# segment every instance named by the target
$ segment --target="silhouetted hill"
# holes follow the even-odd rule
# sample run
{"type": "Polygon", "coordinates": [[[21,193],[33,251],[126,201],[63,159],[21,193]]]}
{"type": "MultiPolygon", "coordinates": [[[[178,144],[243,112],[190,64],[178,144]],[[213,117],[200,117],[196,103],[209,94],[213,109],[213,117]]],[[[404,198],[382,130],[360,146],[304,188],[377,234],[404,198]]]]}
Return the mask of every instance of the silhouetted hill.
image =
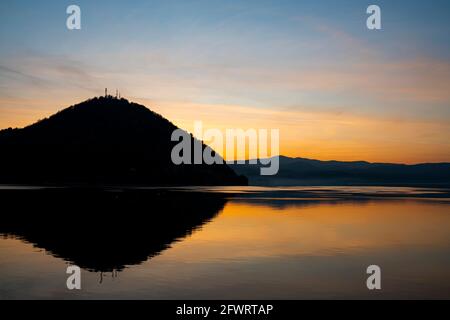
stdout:
{"type": "Polygon", "coordinates": [[[450,163],[440,163],[409,165],[400,164],[357,162],[323,161],[300,158],[292,158],[280,156],[280,168],[278,174],[274,176],[260,176],[260,169],[261,165],[230,165],[238,174],[242,174],[248,177],[250,185],[282,186],[297,185],[397,185],[401,186],[414,185],[435,185],[450,186],[450,163]]]}
{"type": "Polygon", "coordinates": [[[171,160],[171,151],[176,142],[171,141],[171,134],[177,127],[161,116],[140,105],[121,99],[109,97],[102,97],[89,100],[63,110],[48,118],[22,129],[9,129],[0,131],[0,183],[101,185],[106,184],[181,185],[242,185],[247,183],[246,177],[238,177],[228,165],[174,165],[171,160]]]}

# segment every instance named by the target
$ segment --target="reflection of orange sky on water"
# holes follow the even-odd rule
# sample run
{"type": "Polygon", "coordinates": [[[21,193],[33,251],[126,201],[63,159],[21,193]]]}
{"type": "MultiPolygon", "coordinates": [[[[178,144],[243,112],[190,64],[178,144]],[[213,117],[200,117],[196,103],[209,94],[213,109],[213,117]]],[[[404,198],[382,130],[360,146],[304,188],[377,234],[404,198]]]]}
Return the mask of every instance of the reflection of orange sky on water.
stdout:
{"type": "Polygon", "coordinates": [[[281,209],[275,209],[269,206],[230,202],[225,207],[219,219],[213,221],[184,241],[176,243],[173,247],[157,258],[181,260],[185,262],[204,260],[283,256],[284,255],[329,255],[350,253],[354,250],[377,249],[386,249],[402,246],[433,246],[448,245],[450,241],[450,215],[443,209],[442,204],[436,205],[430,202],[405,202],[387,201],[364,204],[313,205],[309,206],[292,206],[281,209]]]}
{"type": "Polygon", "coordinates": [[[339,204],[325,203],[302,206],[271,207],[263,204],[230,201],[218,216],[198,230],[142,264],[129,266],[114,279],[110,273],[102,274],[82,270],[82,290],[74,292],[66,289],[66,262],[17,239],[0,239],[0,296],[5,292],[7,298],[43,298],[92,299],[97,298],[168,299],[281,299],[348,298],[375,298],[365,287],[366,276],[365,269],[369,264],[377,264],[383,267],[383,291],[377,298],[448,298],[449,286],[448,251],[450,247],[450,217],[447,204],[433,201],[421,202],[393,200],[339,204]]]}
{"type": "MultiPolygon", "coordinates": [[[[0,237],[0,275],[13,271],[23,274],[31,271],[33,274],[42,276],[44,275],[51,274],[56,270],[65,270],[65,266],[66,262],[59,259],[49,259],[49,255],[45,254],[46,250],[34,247],[31,243],[27,243],[15,238],[6,238],[0,237]]],[[[63,272],[61,275],[64,276],[63,272]]]]}
{"type": "MultiPolygon", "coordinates": [[[[165,261],[179,261],[184,263],[195,262],[295,255],[312,255],[323,256],[343,254],[367,250],[387,250],[410,246],[417,247],[438,247],[450,245],[450,217],[446,205],[441,202],[392,201],[375,201],[367,203],[357,203],[294,205],[278,208],[256,203],[249,203],[233,201],[228,202],[222,212],[217,217],[189,236],[174,244],[160,255],[152,258],[150,262],[165,261]]],[[[1,239],[0,250],[3,256],[17,255],[33,264],[45,264],[49,262],[48,258],[38,249],[17,239],[1,239]]],[[[52,258],[52,264],[59,265],[60,261],[52,258]]]]}

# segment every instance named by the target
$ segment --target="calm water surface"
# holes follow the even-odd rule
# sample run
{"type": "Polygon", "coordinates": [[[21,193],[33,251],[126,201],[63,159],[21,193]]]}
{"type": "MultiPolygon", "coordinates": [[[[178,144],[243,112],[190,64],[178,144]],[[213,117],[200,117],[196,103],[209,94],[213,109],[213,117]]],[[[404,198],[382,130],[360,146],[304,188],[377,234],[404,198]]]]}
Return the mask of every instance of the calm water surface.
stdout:
{"type": "Polygon", "coordinates": [[[66,267],[70,262],[54,253],[47,247],[13,233],[0,234],[0,299],[7,299],[92,299],[280,299],[407,298],[450,298],[450,204],[445,190],[402,188],[250,188],[202,188],[203,192],[232,194],[216,215],[187,234],[171,242],[166,248],[136,264],[129,265],[118,271],[96,271],[86,268],[82,270],[82,291],[70,291],[66,290],[66,267]],[[382,267],[382,291],[369,292],[366,287],[366,267],[374,264],[382,267]]]}

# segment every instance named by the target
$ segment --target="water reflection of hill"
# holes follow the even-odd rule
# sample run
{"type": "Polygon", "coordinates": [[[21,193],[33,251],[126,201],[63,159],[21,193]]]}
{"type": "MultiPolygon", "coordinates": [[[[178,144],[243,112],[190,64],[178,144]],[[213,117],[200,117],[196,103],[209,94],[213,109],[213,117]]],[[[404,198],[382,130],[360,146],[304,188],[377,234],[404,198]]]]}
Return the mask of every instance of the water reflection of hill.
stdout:
{"type": "Polygon", "coordinates": [[[60,189],[47,189],[45,190],[1,190],[2,215],[0,223],[0,234],[16,237],[44,249],[51,254],[91,271],[104,271],[121,270],[128,265],[139,264],[158,254],[175,241],[188,235],[214,217],[224,206],[226,201],[221,195],[193,193],[178,193],[167,190],[115,191],[60,189]]]}
{"type": "MultiPolygon", "coordinates": [[[[376,201],[400,201],[404,200],[429,201],[449,203],[450,193],[450,189],[428,188],[403,188],[381,187],[324,187],[310,188],[306,187],[284,188],[275,188],[239,187],[233,190],[225,187],[222,191],[227,193],[233,195],[233,202],[238,202],[252,205],[253,206],[268,206],[275,209],[282,209],[290,207],[308,207],[326,204],[332,205],[347,204],[364,205],[376,201]]],[[[216,188],[214,192],[220,192],[216,188]]],[[[202,190],[207,191],[208,187],[202,190]]]]}

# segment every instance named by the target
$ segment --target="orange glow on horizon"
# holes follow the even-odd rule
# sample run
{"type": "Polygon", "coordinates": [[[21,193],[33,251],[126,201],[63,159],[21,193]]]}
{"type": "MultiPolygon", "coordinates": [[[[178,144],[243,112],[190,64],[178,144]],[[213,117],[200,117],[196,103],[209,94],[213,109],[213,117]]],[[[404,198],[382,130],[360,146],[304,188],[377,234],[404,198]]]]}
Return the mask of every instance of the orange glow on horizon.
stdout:
{"type": "MultiPolygon", "coordinates": [[[[450,162],[450,123],[446,121],[386,118],[326,112],[310,112],[290,110],[279,110],[230,105],[214,105],[183,102],[158,102],[135,98],[128,99],[142,104],[165,117],[181,128],[191,132],[195,121],[202,121],[204,129],[217,128],[223,132],[227,129],[241,128],[245,130],[251,128],[280,129],[280,155],[325,160],[385,162],[400,163],[450,162]]],[[[51,100],[11,100],[0,100],[0,128],[23,127],[76,103],[74,100],[63,99],[58,102],[51,100]]]]}

